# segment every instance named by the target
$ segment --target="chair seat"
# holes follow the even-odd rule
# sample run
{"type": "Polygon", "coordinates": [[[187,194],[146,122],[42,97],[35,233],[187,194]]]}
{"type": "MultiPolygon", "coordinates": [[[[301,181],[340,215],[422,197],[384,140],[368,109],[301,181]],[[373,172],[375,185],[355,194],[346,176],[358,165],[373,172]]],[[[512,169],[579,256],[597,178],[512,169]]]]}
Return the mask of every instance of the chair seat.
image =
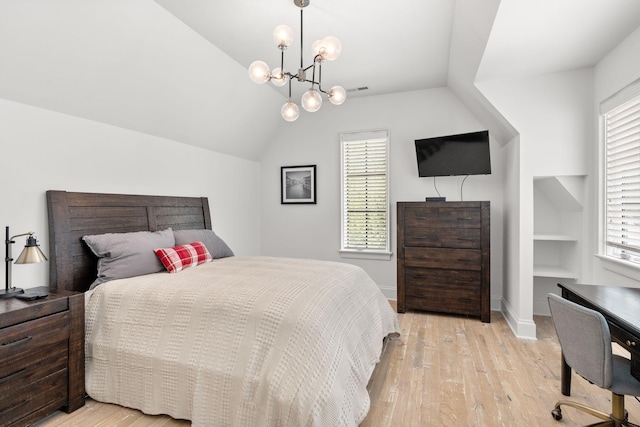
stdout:
{"type": "Polygon", "coordinates": [[[609,390],[614,393],[620,395],[640,396],[640,382],[630,375],[630,360],[624,357],[617,355],[613,355],[613,373],[612,384],[609,390]]]}

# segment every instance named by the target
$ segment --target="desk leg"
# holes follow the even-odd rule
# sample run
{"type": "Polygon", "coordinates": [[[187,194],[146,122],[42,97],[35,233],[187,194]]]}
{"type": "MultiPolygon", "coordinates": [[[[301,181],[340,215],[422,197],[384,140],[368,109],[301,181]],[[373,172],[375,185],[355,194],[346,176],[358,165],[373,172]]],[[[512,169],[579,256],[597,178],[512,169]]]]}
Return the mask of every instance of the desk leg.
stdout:
{"type": "Polygon", "coordinates": [[[561,390],[562,394],[566,396],[570,396],[571,392],[571,378],[572,370],[570,366],[566,363],[563,353],[561,359],[561,390]]]}

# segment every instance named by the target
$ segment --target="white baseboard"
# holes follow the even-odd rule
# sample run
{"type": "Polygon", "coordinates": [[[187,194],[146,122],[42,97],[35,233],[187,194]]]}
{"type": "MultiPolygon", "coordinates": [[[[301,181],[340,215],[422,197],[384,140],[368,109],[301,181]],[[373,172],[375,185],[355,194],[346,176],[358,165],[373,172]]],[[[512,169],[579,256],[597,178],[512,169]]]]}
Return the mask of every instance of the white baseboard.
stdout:
{"type": "Polygon", "coordinates": [[[389,300],[397,301],[397,291],[395,287],[391,288],[392,287],[380,287],[380,289],[385,297],[389,300]]]}
{"type": "Polygon", "coordinates": [[[501,305],[502,307],[500,311],[502,312],[508,324],[517,338],[537,340],[535,322],[528,320],[523,320],[518,318],[506,300],[503,299],[501,305]]]}

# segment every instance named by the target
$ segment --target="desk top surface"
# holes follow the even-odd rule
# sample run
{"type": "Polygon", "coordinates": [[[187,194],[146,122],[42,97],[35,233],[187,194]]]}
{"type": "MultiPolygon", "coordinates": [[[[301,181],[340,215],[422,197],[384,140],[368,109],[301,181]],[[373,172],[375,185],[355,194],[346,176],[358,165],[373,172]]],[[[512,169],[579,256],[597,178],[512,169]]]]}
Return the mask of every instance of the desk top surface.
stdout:
{"type": "Polygon", "coordinates": [[[574,285],[559,284],[558,286],[574,294],[595,306],[597,310],[602,312],[605,317],[610,317],[623,326],[628,330],[633,332],[636,336],[640,336],[640,288],[634,288],[607,286],[585,285],[578,284],[574,285]]]}

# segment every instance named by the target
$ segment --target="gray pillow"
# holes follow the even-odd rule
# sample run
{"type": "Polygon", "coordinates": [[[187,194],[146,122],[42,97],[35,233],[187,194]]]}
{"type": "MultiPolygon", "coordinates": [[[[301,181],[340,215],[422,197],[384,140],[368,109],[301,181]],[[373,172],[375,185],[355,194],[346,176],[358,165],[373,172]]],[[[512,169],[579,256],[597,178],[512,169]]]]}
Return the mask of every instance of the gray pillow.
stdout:
{"type": "Polygon", "coordinates": [[[99,284],[112,280],[154,273],[164,270],[164,266],[154,253],[154,249],[176,246],[173,231],[169,228],[165,230],[154,232],[109,233],[105,234],[83,236],[83,240],[98,258],[98,269],[97,278],[91,286],[92,288],[99,284]]]}
{"type": "Polygon", "coordinates": [[[199,229],[192,230],[175,230],[173,231],[175,238],[176,245],[188,244],[197,241],[203,242],[214,259],[234,256],[233,252],[224,241],[211,230],[199,229]]]}

